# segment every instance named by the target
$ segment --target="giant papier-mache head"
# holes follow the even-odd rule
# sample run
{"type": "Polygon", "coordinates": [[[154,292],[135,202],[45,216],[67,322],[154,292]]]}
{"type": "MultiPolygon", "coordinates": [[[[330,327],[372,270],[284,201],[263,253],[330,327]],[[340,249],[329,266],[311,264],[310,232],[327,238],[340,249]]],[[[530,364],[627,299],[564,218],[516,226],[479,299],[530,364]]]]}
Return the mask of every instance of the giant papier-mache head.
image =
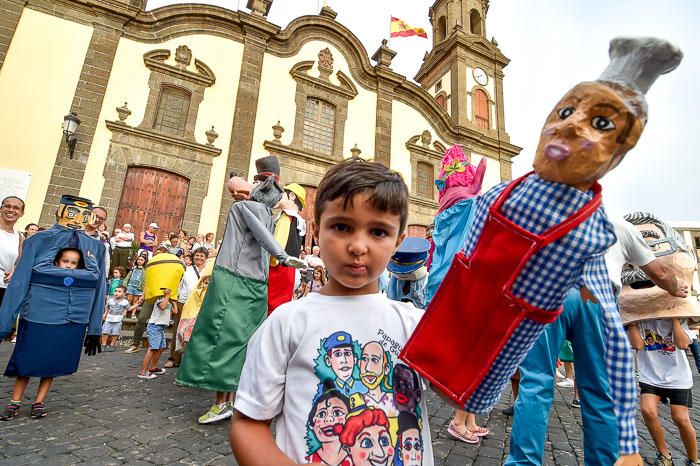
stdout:
{"type": "Polygon", "coordinates": [[[545,180],[567,184],[585,190],[619,164],[627,152],[636,145],[647,121],[647,107],[644,95],[658,77],[673,70],[680,64],[683,54],[679,49],[666,41],[654,38],[619,38],[612,39],[609,50],[610,64],[596,81],[579,83],[566,93],[554,108],[545,122],[533,164],[536,173],[545,180]]]}
{"type": "MultiPolygon", "coordinates": [[[[627,265],[621,274],[623,287],[619,300],[619,305],[623,324],[646,319],[676,317],[691,317],[700,318],[700,304],[694,296],[682,298],[672,296],[654,284],[640,268],[627,265]]],[[[697,267],[697,260],[692,249],[688,247],[682,237],[669,225],[650,213],[636,212],[625,216],[626,220],[634,225],[640,232],[658,260],[674,273],[677,279],[691,284],[693,275],[697,267]]]]}
{"type": "Polygon", "coordinates": [[[77,196],[67,195],[62,195],[59,201],[59,205],[56,211],[56,223],[63,226],[73,229],[82,230],[91,220],[93,204],[91,200],[77,196]]]}

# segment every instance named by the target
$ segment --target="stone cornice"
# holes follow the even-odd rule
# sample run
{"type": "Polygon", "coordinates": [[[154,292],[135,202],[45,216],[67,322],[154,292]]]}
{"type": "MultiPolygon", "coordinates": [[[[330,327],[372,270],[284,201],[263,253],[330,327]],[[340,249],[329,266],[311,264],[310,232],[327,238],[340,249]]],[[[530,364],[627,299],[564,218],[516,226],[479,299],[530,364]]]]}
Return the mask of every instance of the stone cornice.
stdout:
{"type": "Polygon", "coordinates": [[[318,86],[329,92],[341,95],[350,100],[357,96],[358,92],[357,89],[352,82],[342,71],[338,71],[336,75],[342,86],[338,86],[327,80],[312,76],[306,72],[314,65],[314,61],[303,61],[294,65],[290,71],[291,76],[296,80],[302,80],[313,85],[318,86]]]}
{"type": "Polygon", "coordinates": [[[413,195],[409,195],[409,201],[414,204],[426,207],[432,209],[437,210],[439,206],[439,203],[433,200],[430,200],[418,197],[413,195]]]}
{"type": "Polygon", "coordinates": [[[205,87],[209,87],[215,83],[215,76],[209,67],[198,59],[193,60],[198,73],[192,72],[184,68],[180,68],[170,65],[164,62],[170,57],[170,51],[166,49],[157,49],[144,54],[144,63],[149,69],[154,70],[186,80],[205,87]]]}
{"type": "Polygon", "coordinates": [[[216,157],[221,154],[222,150],[215,147],[201,144],[181,138],[175,136],[167,135],[129,126],[122,122],[105,120],[106,127],[114,133],[123,133],[145,139],[169,145],[184,147],[197,153],[204,154],[212,158],[216,157]]]}
{"type": "Polygon", "coordinates": [[[315,154],[305,151],[290,147],[281,143],[274,141],[267,140],[263,142],[263,147],[269,152],[274,155],[279,154],[285,155],[304,160],[311,163],[324,165],[329,168],[337,163],[339,160],[335,158],[330,158],[315,154]]]}

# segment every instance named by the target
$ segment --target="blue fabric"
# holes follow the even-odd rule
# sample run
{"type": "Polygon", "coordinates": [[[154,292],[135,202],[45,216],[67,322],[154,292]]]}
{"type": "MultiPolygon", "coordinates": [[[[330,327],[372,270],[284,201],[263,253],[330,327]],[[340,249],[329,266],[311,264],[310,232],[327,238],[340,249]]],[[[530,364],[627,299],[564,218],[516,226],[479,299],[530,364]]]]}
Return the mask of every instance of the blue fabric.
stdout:
{"type": "Polygon", "coordinates": [[[166,326],[157,324],[147,323],[147,335],[149,344],[149,348],[155,350],[161,349],[165,349],[167,345],[166,339],[164,331],[166,326]]]}
{"type": "Polygon", "coordinates": [[[426,302],[430,303],[452,262],[453,257],[461,250],[467,242],[467,238],[472,224],[475,210],[473,209],[474,197],[460,201],[436,215],[434,223],[433,240],[435,246],[426,290],[426,302]]]}
{"type": "Polygon", "coordinates": [[[394,274],[390,278],[387,291],[387,297],[392,300],[402,302],[410,302],[419,309],[426,309],[426,300],[425,287],[428,280],[427,276],[421,279],[413,281],[399,280],[394,274]],[[410,284],[406,293],[405,285],[408,281],[410,284]]]}
{"type": "Polygon", "coordinates": [[[23,319],[32,322],[57,326],[68,323],[88,324],[88,334],[93,335],[101,335],[101,319],[105,304],[105,259],[106,249],[101,242],[84,234],[59,225],[54,225],[51,229],[33,234],[23,244],[23,251],[0,308],[0,339],[8,336],[18,315],[23,319]],[[85,269],[65,269],[54,266],[53,262],[59,250],[77,241],[78,248],[82,251],[85,264],[85,269]],[[34,283],[32,277],[34,273],[56,276],[59,280],[60,285],[50,285],[34,283]],[[77,288],[65,285],[64,280],[73,280],[77,282],[92,281],[98,283],[95,288],[77,288]]]}
{"type": "Polygon", "coordinates": [[[602,350],[607,344],[602,312],[599,305],[582,301],[578,290],[572,288],[566,298],[563,311],[557,321],[546,327],[520,366],[520,383],[511,433],[509,454],[505,465],[542,465],[549,413],[554,399],[554,378],[557,356],[562,343],[567,339],[571,341],[576,359],[576,381],[580,396],[584,435],[584,464],[599,465],[613,465],[618,458],[618,426],[607,373],[605,356],[602,350]]]}
{"type": "Polygon", "coordinates": [[[696,365],[696,369],[700,372],[700,344],[697,339],[694,339],[690,345],[689,346],[690,349],[694,359],[696,365]]]}
{"type": "Polygon", "coordinates": [[[129,274],[129,280],[127,284],[127,294],[135,295],[139,296],[143,294],[143,289],[144,269],[140,267],[134,267],[129,274]]]}
{"type": "Polygon", "coordinates": [[[102,334],[106,335],[115,336],[120,336],[121,331],[123,322],[109,322],[105,321],[102,327],[102,334]]]}
{"type": "Polygon", "coordinates": [[[86,324],[68,323],[61,325],[50,325],[31,322],[21,319],[19,323],[16,342],[13,352],[3,375],[15,377],[53,377],[69,375],[77,371],[85,337],[86,324]]]}

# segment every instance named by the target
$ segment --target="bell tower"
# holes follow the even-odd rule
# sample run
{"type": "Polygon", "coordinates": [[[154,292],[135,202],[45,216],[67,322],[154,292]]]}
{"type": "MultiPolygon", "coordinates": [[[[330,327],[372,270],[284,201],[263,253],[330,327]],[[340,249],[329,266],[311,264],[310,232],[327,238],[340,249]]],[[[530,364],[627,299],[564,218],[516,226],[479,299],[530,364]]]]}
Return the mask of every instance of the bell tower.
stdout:
{"type": "Polygon", "coordinates": [[[500,142],[510,142],[505,127],[503,107],[503,69],[510,61],[502,54],[495,39],[486,40],[486,18],[490,0],[436,0],[428,11],[433,31],[433,47],[425,56],[424,60],[415,78],[436,100],[445,110],[456,125],[476,131],[482,135],[500,142]]]}

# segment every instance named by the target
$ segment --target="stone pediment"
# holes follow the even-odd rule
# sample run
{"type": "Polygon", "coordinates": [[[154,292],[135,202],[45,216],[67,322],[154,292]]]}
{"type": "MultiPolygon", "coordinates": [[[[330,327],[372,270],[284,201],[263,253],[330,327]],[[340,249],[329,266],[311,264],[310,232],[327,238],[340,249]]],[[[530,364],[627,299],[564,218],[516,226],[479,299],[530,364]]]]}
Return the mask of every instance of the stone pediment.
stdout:
{"type": "Polygon", "coordinates": [[[194,71],[191,66],[192,52],[186,45],[181,45],[176,50],[174,59],[176,64],[168,63],[172,52],[167,49],[158,49],[147,52],[144,56],[144,64],[153,71],[159,71],[194,83],[206,87],[213,85],[216,78],[211,68],[201,61],[195,58],[194,61],[194,71]]]}

